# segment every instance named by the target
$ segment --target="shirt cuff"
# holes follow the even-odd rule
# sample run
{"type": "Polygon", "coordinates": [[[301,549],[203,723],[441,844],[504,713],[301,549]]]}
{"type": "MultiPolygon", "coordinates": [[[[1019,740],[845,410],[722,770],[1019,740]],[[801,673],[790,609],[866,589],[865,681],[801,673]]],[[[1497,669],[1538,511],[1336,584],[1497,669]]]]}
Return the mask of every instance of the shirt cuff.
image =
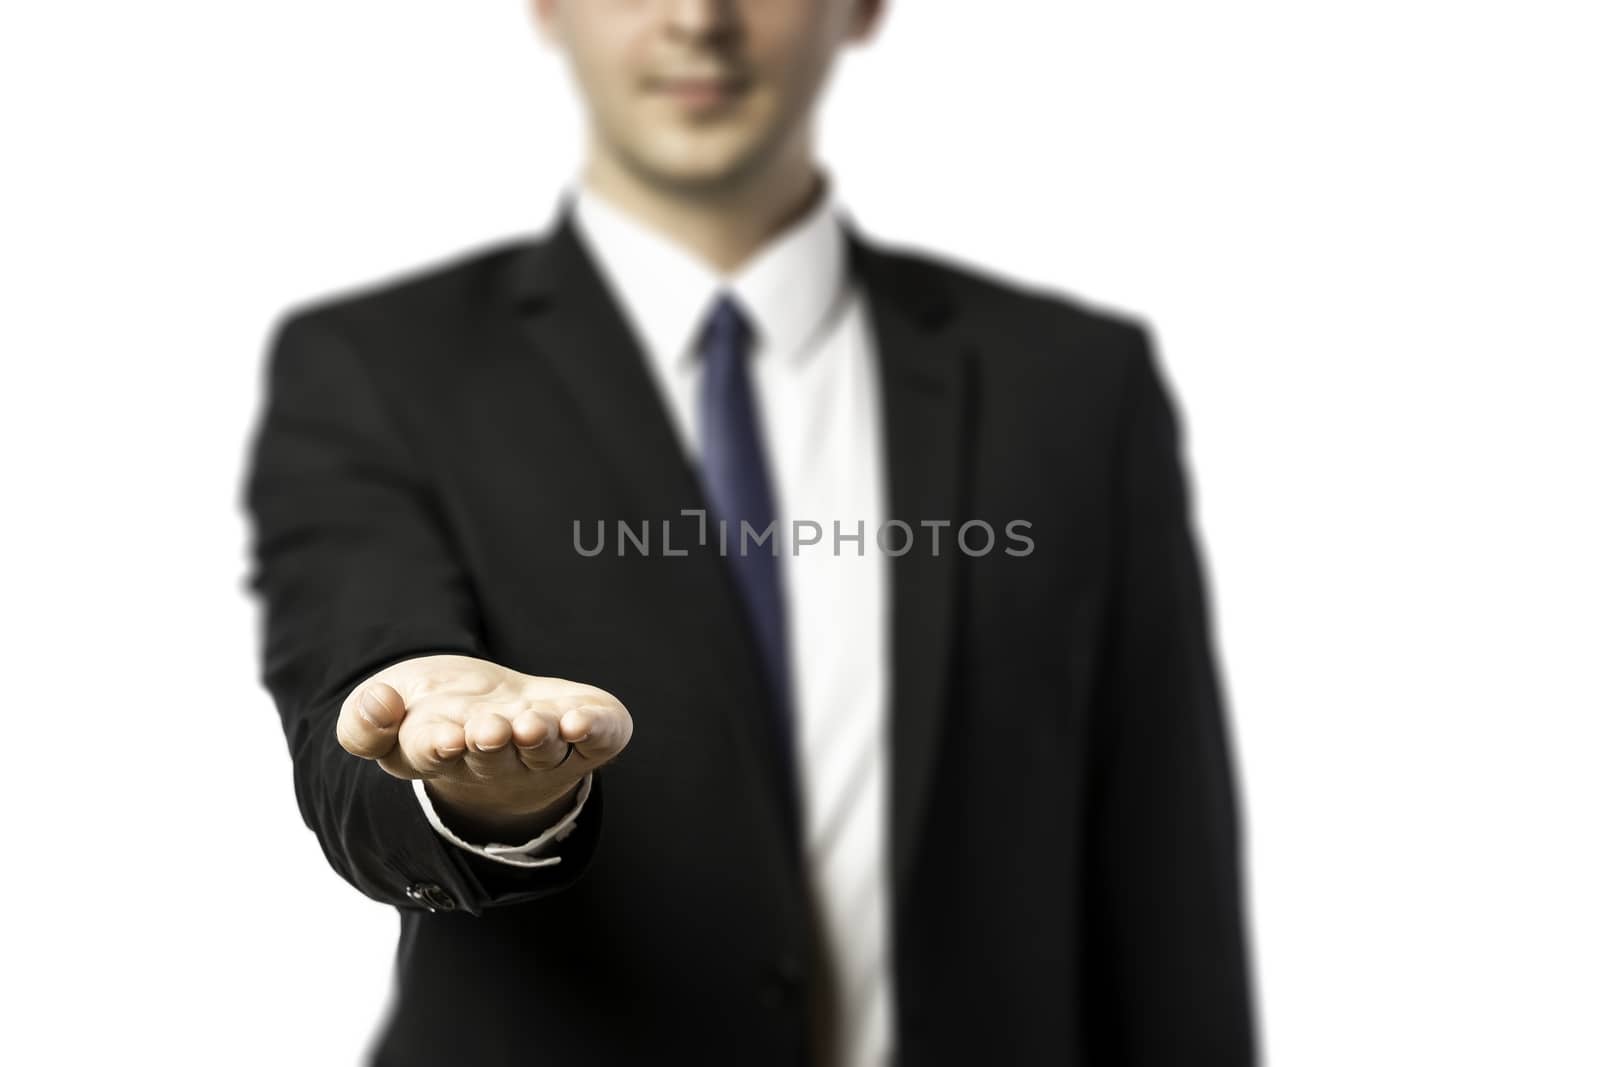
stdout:
{"type": "Polygon", "coordinates": [[[575,828],[575,821],[590,793],[593,775],[591,771],[582,778],[573,806],[559,821],[528,841],[520,844],[492,842],[480,844],[466,841],[445,825],[432,804],[423,779],[413,779],[414,792],[429,822],[438,834],[458,847],[501,863],[524,868],[551,866],[561,862],[561,856],[539,856],[535,854],[565,839],[575,828]]]}

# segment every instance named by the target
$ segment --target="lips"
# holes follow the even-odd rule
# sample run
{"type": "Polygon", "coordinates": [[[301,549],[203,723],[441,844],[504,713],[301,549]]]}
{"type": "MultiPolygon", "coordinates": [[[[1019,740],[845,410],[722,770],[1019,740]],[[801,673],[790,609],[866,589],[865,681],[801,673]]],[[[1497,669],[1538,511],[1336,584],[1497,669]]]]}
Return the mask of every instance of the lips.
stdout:
{"type": "Polygon", "coordinates": [[[725,104],[735,99],[748,90],[750,83],[748,79],[731,75],[669,75],[650,78],[646,83],[647,90],[653,94],[674,100],[690,106],[703,107],[725,104]]]}

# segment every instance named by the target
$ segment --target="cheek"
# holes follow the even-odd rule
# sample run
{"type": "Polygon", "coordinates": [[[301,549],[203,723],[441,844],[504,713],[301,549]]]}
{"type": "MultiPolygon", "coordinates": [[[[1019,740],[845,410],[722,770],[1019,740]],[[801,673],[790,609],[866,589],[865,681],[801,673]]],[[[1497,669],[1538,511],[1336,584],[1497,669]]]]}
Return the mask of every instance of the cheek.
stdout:
{"type": "Polygon", "coordinates": [[[771,78],[786,85],[803,86],[817,80],[831,52],[828,42],[834,39],[835,31],[828,23],[830,16],[819,11],[816,3],[771,2],[746,5],[746,49],[753,62],[771,78]]]}
{"type": "Polygon", "coordinates": [[[574,61],[575,73],[581,89],[580,99],[602,125],[615,129],[625,129],[645,120],[640,111],[645,98],[637,91],[638,81],[634,73],[637,69],[625,57],[604,57],[590,53],[574,61]]]}
{"type": "MultiPolygon", "coordinates": [[[[612,19],[582,16],[569,20],[564,48],[586,92],[608,99],[619,99],[631,90],[648,68],[649,36],[646,25],[619,15],[612,19]]],[[[618,5],[605,5],[608,11],[618,5]]]]}

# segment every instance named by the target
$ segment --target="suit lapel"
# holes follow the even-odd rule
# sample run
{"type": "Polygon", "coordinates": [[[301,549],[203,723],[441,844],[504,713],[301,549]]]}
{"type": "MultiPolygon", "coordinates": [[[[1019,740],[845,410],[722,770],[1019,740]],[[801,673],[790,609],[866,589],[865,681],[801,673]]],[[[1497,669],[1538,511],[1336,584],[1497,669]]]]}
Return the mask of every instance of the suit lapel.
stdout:
{"type": "Polygon", "coordinates": [[[527,252],[517,281],[521,325],[545,365],[561,380],[568,402],[585,430],[584,443],[626,488],[619,519],[657,521],[703,502],[698,480],[674,432],[638,344],[621,311],[580,242],[569,210],[563,212],[548,239],[527,252]]]}
{"type": "Polygon", "coordinates": [[[890,838],[895,901],[904,899],[923,828],[953,686],[954,634],[960,555],[953,542],[968,500],[964,474],[970,449],[967,374],[973,350],[954,328],[954,303],[929,274],[875,249],[847,227],[853,263],[867,294],[881,369],[891,517],[909,525],[915,537],[911,551],[891,558],[890,838]],[[940,530],[937,556],[923,521],[948,521],[940,530]]]}
{"type": "MultiPolygon", "coordinates": [[[[846,224],[852,271],[865,293],[880,367],[891,516],[909,525],[915,538],[912,550],[890,559],[891,676],[890,842],[895,900],[903,900],[916,856],[950,703],[960,555],[953,542],[967,503],[964,473],[969,451],[966,374],[973,350],[954,328],[954,305],[932,276],[868,244],[846,224]],[[945,521],[935,556],[925,521],[945,521]]],[[[722,707],[745,759],[751,787],[784,833],[785,851],[800,875],[799,815],[768,715],[750,713],[761,698],[758,654],[743,622],[731,577],[712,547],[697,548],[697,520],[679,517],[680,509],[706,507],[699,480],[681,448],[636,339],[574,230],[570,210],[562,212],[549,239],[527,250],[514,271],[520,330],[562,386],[584,433],[580,445],[594,452],[620,486],[616,519],[672,522],[673,545],[689,548],[689,558],[677,561],[675,594],[707,615],[697,637],[730,687],[722,707]]],[[[521,379],[504,383],[512,391],[536,387],[537,377],[523,367],[521,379]]]]}
{"type": "MultiPolygon", "coordinates": [[[[546,240],[526,251],[514,274],[519,327],[540,362],[558,379],[580,430],[573,447],[591,451],[618,487],[613,512],[602,517],[605,521],[648,522],[654,538],[669,521],[673,551],[687,550],[686,557],[656,559],[676,604],[692,606],[698,624],[691,631],[679,631],[685,655],[700,660],[706,677],[725,687],[724,700],[714,701],[732,732],[752,794],[768,807],[773,826],[785,828],[783,845],[792,869],[800,862],[799,814],[792,783],[785,772],[771,715],[760,710],[765,699],[758,650],[746,624],[730,570],[716,552],[714,535],[707,546],[700,546],[701,520],[680,512],[708,507],[697,475],[676,434],[637,339],[579,237],[568,206],[546,240]]],[[[518,374],[528,376],[513,389],[531,388],[534,372],[524,359],[518,374]]]]}

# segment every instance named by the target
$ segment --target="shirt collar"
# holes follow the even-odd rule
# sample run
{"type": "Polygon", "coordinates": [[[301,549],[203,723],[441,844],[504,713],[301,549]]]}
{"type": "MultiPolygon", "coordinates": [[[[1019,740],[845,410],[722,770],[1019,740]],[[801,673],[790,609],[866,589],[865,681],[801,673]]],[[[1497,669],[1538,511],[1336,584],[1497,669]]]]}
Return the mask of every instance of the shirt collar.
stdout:
{"type": "Polygon", "coordinates": [[[734,273],[720,272],[695,254],[633,218],[580,180],[571,196],[577,230],[647,348],[658,362],[680,366],[697,358],[696,341],[703,321],[719,291],[732,292],[749,316],[756,340],[754,355],[769,351],[782,360],[798,360],[815,347],[812,343],[838,303],[845,274],[846,245],[831,181],[824,178],[824,190],[807,212],[772,237],[734,273]]]}

